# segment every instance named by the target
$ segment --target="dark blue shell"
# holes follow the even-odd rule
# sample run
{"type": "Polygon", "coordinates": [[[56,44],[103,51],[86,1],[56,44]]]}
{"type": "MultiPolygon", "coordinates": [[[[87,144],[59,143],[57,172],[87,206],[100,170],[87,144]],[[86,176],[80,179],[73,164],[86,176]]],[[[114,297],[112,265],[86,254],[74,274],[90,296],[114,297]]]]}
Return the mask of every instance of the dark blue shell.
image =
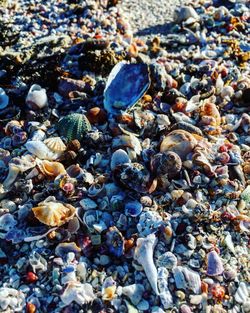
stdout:
{"type": "Polygon", "coordinates": [[[113,68],[109,76],[104,93],[104,106],[106,110],[110,113],[115,114],[119,114],[120,110],[125,110],[133,105],[142,97],[149,87],[150,83],[149,73],[149,69],[147,64],[139,63],[141,64],[128,64],[124,62],[120,62],[113,68]]]}

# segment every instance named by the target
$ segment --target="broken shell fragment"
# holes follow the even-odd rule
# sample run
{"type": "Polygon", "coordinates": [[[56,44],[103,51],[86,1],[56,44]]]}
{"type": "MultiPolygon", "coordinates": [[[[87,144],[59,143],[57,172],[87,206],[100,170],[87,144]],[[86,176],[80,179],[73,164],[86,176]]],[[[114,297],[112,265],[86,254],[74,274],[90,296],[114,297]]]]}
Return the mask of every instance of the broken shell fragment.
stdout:
{"type": "Polygon", "coordinates": [[[108,113],[119,114],[121,110],[125,110],[135,104],[145,93],[149,87],[150,84],[149,71],[148,65],[142,63],[136,64],[129,64],[122,61],[115,65],[110,74],[104,92],[104,107],[108,113]]]}

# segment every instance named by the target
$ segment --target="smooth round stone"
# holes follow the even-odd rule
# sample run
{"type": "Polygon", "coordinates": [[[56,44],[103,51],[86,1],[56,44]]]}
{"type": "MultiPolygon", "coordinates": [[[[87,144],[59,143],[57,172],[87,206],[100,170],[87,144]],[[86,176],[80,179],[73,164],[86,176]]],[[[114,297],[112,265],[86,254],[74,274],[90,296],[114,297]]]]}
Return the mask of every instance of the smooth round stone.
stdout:
{"type": "Polygon", "coordinates": [[[138,310],[145,311],[149,309],[149,302],[143,299],[140,303],[136,306],[138,310]]]}

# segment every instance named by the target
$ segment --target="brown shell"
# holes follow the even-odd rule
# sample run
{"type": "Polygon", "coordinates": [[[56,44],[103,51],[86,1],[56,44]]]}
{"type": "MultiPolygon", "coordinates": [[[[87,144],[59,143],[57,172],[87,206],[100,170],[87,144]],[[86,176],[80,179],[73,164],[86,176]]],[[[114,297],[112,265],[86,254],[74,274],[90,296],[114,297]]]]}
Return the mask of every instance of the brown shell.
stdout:
{"type": "Polygon", "coordinates": [[[49,201],[47,202],[43,202],[39,203],[37,207],[32,208],[32,210],[36,218],[42,223],[52,227],[56,226],[60,226],[72,219],[75,214],[76,209],[71,205],[58,202],[49,201]]]}
{"type": "Polygon", "coordinates": [[[106,112],[102,109],[98,107],[93,107],[88,111],[86,115],[88,119],[91,124],[104,124],[107,120],[107,116],[106,112]]]}
{"type": "Polygon", "coordinates": [[[81,146],[80,142],[78,141],[80,140],[75,139],[71,141],[70,141],[67,146],[67,150],[69,151],[71,150],[75,152],[78,152],[80,150],[81,146]]]}

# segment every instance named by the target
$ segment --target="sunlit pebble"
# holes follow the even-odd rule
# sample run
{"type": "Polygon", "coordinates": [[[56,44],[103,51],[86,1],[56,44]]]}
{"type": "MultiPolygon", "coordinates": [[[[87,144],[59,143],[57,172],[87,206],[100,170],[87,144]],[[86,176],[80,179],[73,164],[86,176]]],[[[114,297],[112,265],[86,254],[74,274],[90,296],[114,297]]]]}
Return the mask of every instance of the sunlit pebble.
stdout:
{"type": "Polygon", "coordinates": [[[34,304],[30,302],[26,304],[26,313],[35,313],[36,312],[36,308],[35,304],[34,304]]]}

